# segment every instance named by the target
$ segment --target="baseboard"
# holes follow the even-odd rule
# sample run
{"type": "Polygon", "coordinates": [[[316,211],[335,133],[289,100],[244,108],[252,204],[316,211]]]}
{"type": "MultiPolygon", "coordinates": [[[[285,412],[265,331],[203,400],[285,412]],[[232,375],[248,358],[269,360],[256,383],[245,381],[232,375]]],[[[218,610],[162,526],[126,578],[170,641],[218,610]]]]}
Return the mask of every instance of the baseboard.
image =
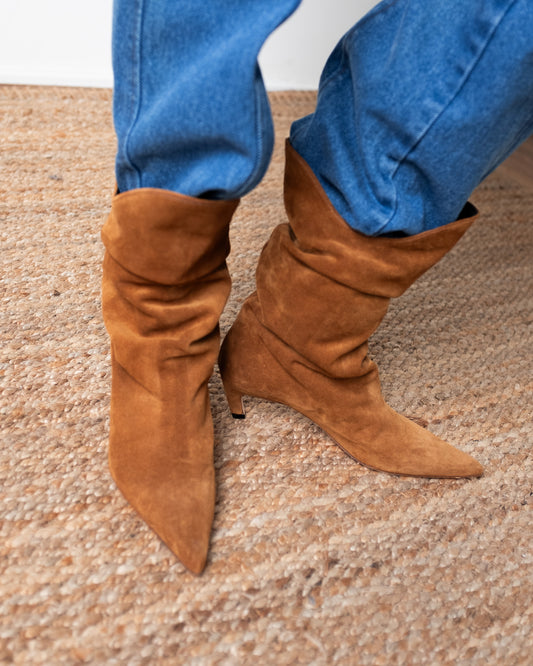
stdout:
{"type": "Polygon", "coordinates": [[[5,68],[0,67],[0,84],[40,85],[51,86],[89,87],[106,88],[111,88],[113,84],[112,72],[94,71],[71,68],[61,70],[59,69],[43,69],[43,70],[28,68],[21,69],[5,68]]]}

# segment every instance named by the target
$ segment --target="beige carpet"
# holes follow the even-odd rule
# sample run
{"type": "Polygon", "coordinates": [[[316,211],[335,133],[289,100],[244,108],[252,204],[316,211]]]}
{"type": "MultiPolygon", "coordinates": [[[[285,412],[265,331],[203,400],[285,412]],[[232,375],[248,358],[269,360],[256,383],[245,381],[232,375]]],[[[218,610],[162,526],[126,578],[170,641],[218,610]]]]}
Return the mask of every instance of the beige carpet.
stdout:
{"type": "MultiPolygon", "coordinates": [[[[114,148],[110,91],[0,86],[1,349],[0,552],[0,663],[25,665],[99,664],[349,665],[438,664],[529,665],[533,663],[532,404],[532,280],[533,196],[495,173],[474,195],[484,215],[455,250],[394,304],[372,344],[389,401],[402,412],[425,421],[430,429],[477,457],[487,467],[484,478],[470,481],[416,480],[373,472],[349,460],[316,426],[287,408],[250,398],[246,421],[232,421],[216,373],[211,384],[217,436],[218,503],[208,567],[200,578],[188,573],[126,504],[108,476],[106,457],[109,386],[108,342],[99,307],[101,247],[99,233],[112,193],[114,148]]],[[[226,331],[246,295],[252,290],[256,258],[272,227],[281,219],[282,142],[291,120],[313,109],[311,93],[285,93],[272,96],[278,140],[272,167],[262,185],[244,201],[233,224],[231,266],[235,286],[221,325],[226,331]]]]}

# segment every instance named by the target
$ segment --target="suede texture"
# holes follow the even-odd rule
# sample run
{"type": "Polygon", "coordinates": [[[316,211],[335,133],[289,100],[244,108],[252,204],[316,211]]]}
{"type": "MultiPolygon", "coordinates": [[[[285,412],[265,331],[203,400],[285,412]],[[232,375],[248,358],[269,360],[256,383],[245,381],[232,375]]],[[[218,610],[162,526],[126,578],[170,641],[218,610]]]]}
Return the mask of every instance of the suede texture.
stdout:
{"type": "Polygon", "coordinates": [[[102,239],[106,248],[103,267],[102,302],[104,320],[111,339],[112,381],[109,447],[110,471],[121,492],[145,521],[192,572],[200,573],[205,566],[215,505],[215,478],[213,462],[214,435],[207,386],[219,348],[219,318],[230,292],[230,279],[225,261],[229,251],[228,229],[237,202],[200,200],[158,189],[138,189],[114,196],[111,212],[102,230],[102,239]]]}
{"type": "Polygon", "coordinates": [[[275,228],[261,255],[256,275],[256,291],[245,302],[222,347],[219,364],[228,400],[235,416],[243,416],[242,395],[252,395],[289,405],[315,422],[352,458],[371,468],[401,475],[453,478],[480,476],[483,470],[477,461],[391,409],[382,397],[377,366],[368,356],[368,340],[385,316],[390,299],[399,296],[419,277],[455,245],[475,219],[478,211],[470,204],[466,205],[460,219],[441,228],[404,238],[367,237],[351,229],[334,209],[310,168],[288,142],[286,152],[285,204],[289,222],[275,228]]]}

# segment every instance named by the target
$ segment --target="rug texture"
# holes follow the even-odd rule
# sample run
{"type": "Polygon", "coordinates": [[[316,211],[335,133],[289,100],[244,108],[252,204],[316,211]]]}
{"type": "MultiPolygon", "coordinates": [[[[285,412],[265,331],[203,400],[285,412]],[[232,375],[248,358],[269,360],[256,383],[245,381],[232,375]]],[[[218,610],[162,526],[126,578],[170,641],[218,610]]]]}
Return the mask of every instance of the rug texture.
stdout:
{"type": "MultiPolygon", "coordinates": [[[[0,663],[27,665],[99,664],[276,665],[383,665],[406,664],[531,665],[533,657],[532,394],[533,196],[495,172],[473,195],[483,215],[454,250],[392,305],[370,348],[379,365],[386,397],[396,409],[425,423],[430,430],[478,458],[487,471],[479,480],[428,480],[400,478],[368,470],[347,457],[321,430],[287,407],[248,398],[246,421],[232,421],[216,370],[210,386],[215,423],[218,500],[208,567],[200,578],[188,573],[129,507],[109,478],[106,455],[110,382],[109,345],[100,310],[101,246],[99,232],[111,202],[115,145],[111,117],[111,91],[104,90],[0,86],[1,345],[0,350],[0,663]]],[[[271,96],[278,139],[271,167],[261,186],[244,199],[232,226],[232,294],[221,323],[223,333],[230,327],[244,298],[253,290],[257,257],[272,228],[283,219],[282,196],[283,142],[291,121],[313,110],[313,93],[278,93],[271,96]]]]}

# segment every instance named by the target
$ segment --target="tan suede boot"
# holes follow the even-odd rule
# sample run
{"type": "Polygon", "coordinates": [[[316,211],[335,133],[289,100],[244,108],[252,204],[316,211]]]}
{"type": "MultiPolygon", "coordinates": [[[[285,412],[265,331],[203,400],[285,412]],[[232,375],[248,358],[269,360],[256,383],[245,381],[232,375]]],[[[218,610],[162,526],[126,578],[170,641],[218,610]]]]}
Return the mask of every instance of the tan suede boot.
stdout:
{"type": "Polygon", "coordinates": [[[112,476],[125,497],[148,524],[191,571],[200,573],[205,565],[215,505],[215,484],[213,460],[213,429],[207,384],[219,349],[219,317],[229,294],[230,280],[225,260],[229,251],[228,228],[238,202],[201,200],[157,189],[138,189],[115,196],[110,215],[102,229],[102,238],[107,251],[104,258],[102,299],[104,320],[111,338],[112,376],[109,459],[112,476]]]}
{"type": "Polygon", "coordinates": [[[460,238],[478,213],[469,203],[465,208],[461,219],[442,228],[405,238],[367,237],[351,229],[337,213],[307,163],[287,144],[285,200],[289,223],[277,227],[262,252],[256,275],[257,291],[248,298],[223,344],[219,364],[230,408],[236,417],[244,417],[241,396],[252,395],[289,405],[308,417],[326,431],[347,454],[368,467],[396,474],[429,477],[468,477],[481,475],[483,470],[477,461],[391,409],[382,398],[377,367],[368,357],[368,339],[384,317],[391,297],[398,297],[423,273],[439,260],[460,238]]]}

